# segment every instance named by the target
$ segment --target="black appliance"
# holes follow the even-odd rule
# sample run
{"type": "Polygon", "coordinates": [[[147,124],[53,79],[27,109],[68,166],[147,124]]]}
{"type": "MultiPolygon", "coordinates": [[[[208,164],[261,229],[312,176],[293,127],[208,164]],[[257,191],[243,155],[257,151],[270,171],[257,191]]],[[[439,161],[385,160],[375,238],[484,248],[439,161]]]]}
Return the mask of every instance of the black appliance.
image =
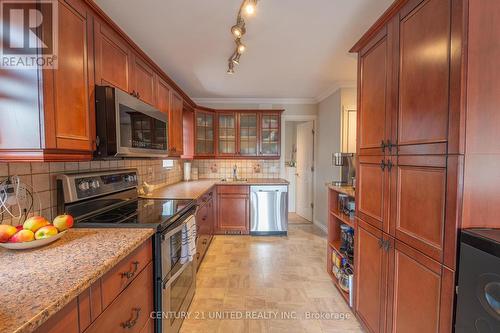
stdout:
{"type": "Polygon", "coordinates": [[[168,333],[178,332],[184,318],[177,313],[186,312],[194,295],[196,278],[196,266],[194,262],[181,263],[182,230],[189,221],[195,218],[196,212],[195,200],[176,200],[168,199],[164,200],[144,199],[137,196],[137,173],[135,169],[103,172],[66,174],[57,176],[58,204],[58,212],[71,214],[75,220],[75,227],[106,228],[152,228],[157,231],[153,237],[154,283],[154,306],[155,332],[168,333]]]}
{"type": "Polygon", "coordinates": [[[500,332],[500,229],[467,229],[462,231],[461,236],[458,288],[455,333],[487,333],[500,332]]]}
{"type": "Polygon", "coordinates": [[[99,157],[127,156],[132,157],[168,156],[168,115],[156,109],[152,106],[125,92],[113,87],[105,86],[96,86],[95,92],[96,98],[96,143],[97,147],[95,155],[99,157]]]}

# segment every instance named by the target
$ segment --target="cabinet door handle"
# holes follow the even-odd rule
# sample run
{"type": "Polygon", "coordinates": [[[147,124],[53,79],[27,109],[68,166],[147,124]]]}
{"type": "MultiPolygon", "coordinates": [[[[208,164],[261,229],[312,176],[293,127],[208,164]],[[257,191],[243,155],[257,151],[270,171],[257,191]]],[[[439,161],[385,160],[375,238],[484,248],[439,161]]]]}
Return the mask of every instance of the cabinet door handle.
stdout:
{"type": "Polygon", "coordinates": [[[125,322],[121,323],[121,326],[126,329],[130,329],[134,327],[136,325],[140,315],[141,309],[142,308],[133,308],[132,311],[135,314],[133,318],[125,322]]]}
{"type": "Polygon", "coordinates": [[[388,160],[386,165],[388,169],[389,172],[392,170],[393,164],[391,160],[388,160]]]}
{"type": "Polygon", "coordinates": [[[383,247],[384,251],[388,252],[391,247],[390,241],[388,240],[384,240],[383,243],[383,247]]]}
{"type": "Polygon", "coordinates": [[[391,141],[392,140],[387,140],[387,144],[386,144],[389,150],[389,153],[392,153],[392,147],[394,146],[391,141]]]}
{"type": "Polygon", "coordinates": [[[138,269],[139,263],[139,261],[135,261],[131,263],[134,267],[134,269],[132,271],[121,273],[122,278],[124,277],[128,279],[132,278],[136,273],[138,269]]]}
{"type": "Polygon", "coordinates": [[[382,248],[380,249],[384,248],[384,241],[381,237],[379,240],[378,238],[378,242],[379,248],[382,248]]]}
{"type": "Polygon", "coordinates": [[[382,150],[383,153],[385,153],[386,144],[383,139],[382,141],[381,139],[381,143],[380,146],[382,150]]]}
{"type": "Polygon", "coordinates": [[[380,165],[381,170],[384,171],[386,166],[385,161],[383,160],[381,160],[380,165]]]}

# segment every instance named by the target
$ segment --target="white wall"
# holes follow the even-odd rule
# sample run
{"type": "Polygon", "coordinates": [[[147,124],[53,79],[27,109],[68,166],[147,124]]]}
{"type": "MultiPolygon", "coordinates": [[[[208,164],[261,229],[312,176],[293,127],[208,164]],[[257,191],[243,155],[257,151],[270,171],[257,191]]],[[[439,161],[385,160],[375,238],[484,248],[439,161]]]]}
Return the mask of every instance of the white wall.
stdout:
{"type": "Polygon", "coordinates": [[[333,166],[332,159],[332,154],[341,151],[341,116],[343,106],[356,106],[356,88],[341,88],[318,104],[318,108],[316,157],[316,169],[315,178],[316,187],[314,197],[314,218],[316,223],[326,227],[328,216],[328,206],[327,189],[325,184],[339,179],[340,175],[340,168],[333,166]]]}

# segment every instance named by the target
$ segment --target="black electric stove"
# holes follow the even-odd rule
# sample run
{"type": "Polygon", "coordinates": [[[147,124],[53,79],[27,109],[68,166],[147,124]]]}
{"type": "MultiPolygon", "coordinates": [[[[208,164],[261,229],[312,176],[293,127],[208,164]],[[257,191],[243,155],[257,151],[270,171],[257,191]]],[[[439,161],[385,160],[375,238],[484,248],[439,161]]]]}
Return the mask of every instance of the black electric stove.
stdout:
{"type": "MultiPolygon", "coordinates": [[[[68,209],[68,213],[72,215],[80,216],[80,218],[76,218],[75,225],[77,227],[149,227],[157,229],[159,231],[164,230],[191,209],[194,205],[194,200],[158,199],[151,199],[137,198],[126,202],[115,203],[111,208],[104,209],[97,213],[89,213],[87,212],[82,215],[75,214],[75,211],[86,211],[95,212],[94,206],[96,202],[87,204],[83,207],[68,209]]],[[[97,207],[101,204],[97,202],[97,207]]]]}
{"type": "Polygon", "coordinates": [[[186,200],[166,199],[160,200],[140,198],[137,193],[138,179],[136,170],[118,170],[102,172],[59,175],[57,179],[58,212],[71,214],[75,220],[75,227],[86,228],[152,228],[156,231],[152,238],[152,244],[154,276],[154,314],[159,314],[154,317],[155,331],[163,333],[177,333],[184,317],[174,318],[164,318],[161,313],[185,313],[194,295],[196,283],[196,264],[195,260],[184,262],[180,260],[182,252],[184,230],[195,221],[196,209],[195,200],[186,200]]]}
{"type": "Polygon", "coordinates": [[[58,210],[72,215],[75,220],[75,227],[151,227],[159,231],[164,230],[186,213],[194,208],[195,200],[161,199],[162,200],[140,198],[137,194],[137,175],[135,170],[121,170],[105,172],[61,175],[58,179],[58,210]]]}

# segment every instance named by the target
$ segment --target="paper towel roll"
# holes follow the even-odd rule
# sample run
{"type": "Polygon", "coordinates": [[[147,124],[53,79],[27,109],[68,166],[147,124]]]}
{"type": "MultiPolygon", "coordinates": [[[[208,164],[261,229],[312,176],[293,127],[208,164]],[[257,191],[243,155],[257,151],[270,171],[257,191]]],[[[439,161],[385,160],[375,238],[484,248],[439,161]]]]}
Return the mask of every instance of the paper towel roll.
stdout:
{"type": "Polygon", "coordinates": [[[184,181],[190,181],[191,179],[191,162],[184,162],[184,181]]]}

